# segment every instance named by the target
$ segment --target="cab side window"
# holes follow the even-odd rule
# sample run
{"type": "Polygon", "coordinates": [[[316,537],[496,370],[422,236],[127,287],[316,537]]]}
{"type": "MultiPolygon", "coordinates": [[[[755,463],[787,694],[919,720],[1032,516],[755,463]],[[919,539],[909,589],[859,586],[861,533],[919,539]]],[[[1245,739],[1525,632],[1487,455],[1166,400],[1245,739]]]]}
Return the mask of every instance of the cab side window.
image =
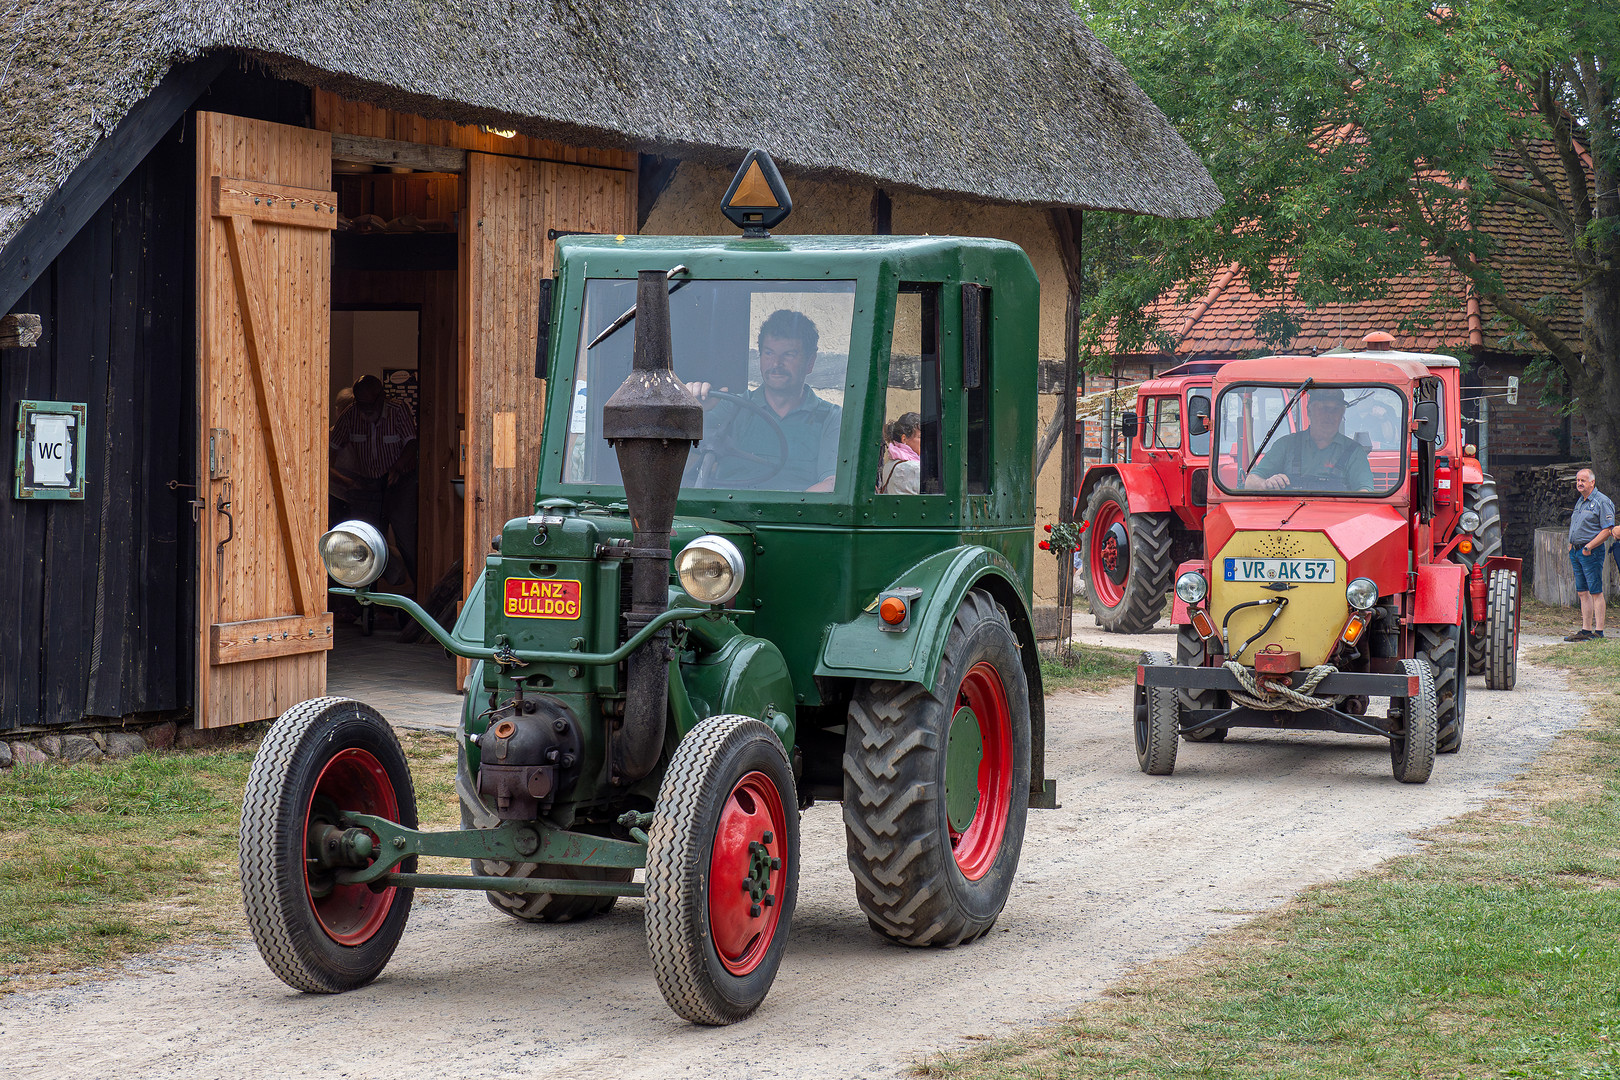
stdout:
{"type": "Polygon", "coordinates": [[[902,283],[897,297],[885,394],[884,445],[876,481],[879,494],[937,494],[943,492],[941,399],[940,388],[940,285],[902,283]]]}
{"type": "Polygon", "coordinates": [[[1205,430],[1200,434],[1189,436],[1188,448],[1191,454],[1202,457],[1207,457],[1210,451],[1211,435],[1209,430],[1212,425],[1212,411],[1210,399],[1210,390],[1206,388],[1197,388],[1188,393],[1188,414],[1201,414],[1205,419],[1205,430]]]}
{"type": "Polygon", "coordinates": [[[1155,430],[1155,446],[1160,449],[1178,449],[1181,445],[1181,403],[1178,397],[1157,398],[1155,430]]]}

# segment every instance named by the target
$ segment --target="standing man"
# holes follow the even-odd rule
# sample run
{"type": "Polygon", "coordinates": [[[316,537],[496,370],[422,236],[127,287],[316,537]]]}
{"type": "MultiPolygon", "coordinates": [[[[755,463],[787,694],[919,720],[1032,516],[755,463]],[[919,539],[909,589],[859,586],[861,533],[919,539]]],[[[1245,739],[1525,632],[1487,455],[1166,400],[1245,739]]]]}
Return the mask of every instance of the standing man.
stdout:
{"type": "Polygon", "coordinates": [[[1615,530],[1615,508],[1613,502],[1596,488],[1593,470],[1584,468],[1578,471],[1575,481],[1578,497],[1573,510],[1569,532],[1570,558],[1582,616],[1582,628],[1564,639],[1575,642],[1604,638],[1606,603],[1603,584],[1604,543],[1615,530]]]}
{"type": "Polygon", "coordinates": [[[407,573],[415,583],[418,506],[418,469],[416,421],[405,404],[387,399],[382,381],[370,374],[354,382],[354,404],[339,416],[330,433],[332,487],[348,489],[345,498],[353,515],[374,525],[386,536],[390,526],[407,573]]]}

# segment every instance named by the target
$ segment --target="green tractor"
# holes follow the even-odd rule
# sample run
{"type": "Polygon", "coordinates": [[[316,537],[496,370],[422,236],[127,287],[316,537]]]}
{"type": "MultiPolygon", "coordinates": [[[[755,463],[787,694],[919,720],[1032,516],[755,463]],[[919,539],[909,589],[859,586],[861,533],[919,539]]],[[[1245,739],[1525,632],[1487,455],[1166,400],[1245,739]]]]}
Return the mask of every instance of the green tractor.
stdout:
{"type": "Polygon", "coordinates": [[[364,523],[345,522],[321,538],[321,556],[341,595],[407,611],[448,651],[473,661],[459,735],[460,830],[420,831],[408,764],[387,721],[364,702],[330,697],[301,702],[276,720],[255,760],[243,800],[240,864],[247,920],[266,963],[287,984],[307,992],[341,992],[374,980],[395,951],[416,888],[482,889],[499,910],[526,921],[566,922],[606,911],[619,896],[641,896],[655,977],[673,1011],[694,1023],[728,1024],[752,1014],[776,977],[793,915],[799,875],[800,811],[817,799],[841,801],[858,903],[876,932],[901,945],[950,947],[977,939],[996,922],[1016,877],[1028,807],[1053,806],[1054,784],[1044,778],[1043,697],[1030,613],[1038,282],[1025,253],[1004,241],[935,237],[768,235],[792,207],[770,158],[752,150],[722,205],[742,237],[561,237],[544,363],[548,394],[535,511],[506,523],[449,634],[408,598],[370,591],[386,560],[385,540],[364,523]],[[470,859],[471,875],[418,873],[419,856],[470,859]],[[905,450],[885,444],[885,423],[916,414],[905,450]]]}

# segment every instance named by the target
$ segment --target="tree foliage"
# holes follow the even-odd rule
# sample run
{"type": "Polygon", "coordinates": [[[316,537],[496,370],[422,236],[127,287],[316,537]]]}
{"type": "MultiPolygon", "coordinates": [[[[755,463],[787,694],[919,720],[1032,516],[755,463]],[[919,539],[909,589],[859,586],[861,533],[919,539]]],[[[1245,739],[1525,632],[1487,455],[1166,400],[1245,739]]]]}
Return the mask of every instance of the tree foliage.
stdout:
{"type": "MultiPolygon", "coordinates": [[[[1235,262],[1256,293],[1273,294],[1296,272],[1295,295],[1304,306],[1377,297],[1391,279],[1419,268],[1430,254],[1440,256],[1513,323],[1498,332],[1517,337],[1518,350],[1542,353],[1584,405],[1599,463],[1620,467],[1620,109],[1615,95],[1620,46],[1620,5],[1526,0],[1485,0],[1442,3],[1388,0],[1077,0],[1076,7],[1203,158],[1228,202],[1208,220],[1170,221],[1087,215],[1087,352],[1100,353],[1105,328],[1116,333],[1119,353],[1164,341],[1164,331],[1142,315],[1143,304],[1179,283],[1183,300],[1202,295],[1215,271],[1235,262]],[[1503,285],[1503,247],[1480,225],[1489,204],[1508,204],[1543,216],[1562,239],[1558,280],[1536,299],[1503,285]],[[1559,333],[1550,313],[1579,304],[1583,327],[1580,341],[1559,333]]],[[[1288,312],[1271,312],[1267,333],[1286,332],[1288,312]]]]}

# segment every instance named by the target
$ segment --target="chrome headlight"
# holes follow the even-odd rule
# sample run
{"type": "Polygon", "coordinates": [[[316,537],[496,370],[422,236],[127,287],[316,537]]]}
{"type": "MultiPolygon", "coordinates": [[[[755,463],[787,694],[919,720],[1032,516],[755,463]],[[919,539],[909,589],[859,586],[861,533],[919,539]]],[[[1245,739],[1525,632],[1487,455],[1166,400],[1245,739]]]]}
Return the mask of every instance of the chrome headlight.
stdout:
{"type": "Polygon", "coordinates": [[[1474,510],[1463,510],[1459,517],[1457,527],[1460,532],[1473,533],[1480,527],[1481,521],[1480,515],[1474,510]]]}
{"type": "Polygon", "coordinates": [[[340,524],[321,536],[318,545],[319,554],[330,576],[341,585],[356,588],[368,586],[381,576],[387,565],[388,550],[384,536],[372,525],[362,520],[349,520],[340,524]]]}
{"type": "Polygon", "coordinates": [[[1368,610],[1376,604],[1379,594],[1377,586],[1372,580],[1365,577],[1355,579],[1349,583],[1346,589],[1346,595],[1349,605],[1356,610],[1368,610]]]}
{"type": "Polygon", "coordinates": [[[675,568],[682,587],[695,599],[705,604],[723,604],[736,595],[743,582],[744,566],[740,551],[729,539],[713,535],[705,535],[691,542],[675,558],[675,568]]]}
{"type": "Polygon", "coordinates": [[[1207,580],[1202,573],[1195,571],[1189,571],[1180,575],[1176,582],[1176,594],[1184,603],[1193,604],[1201,602],[1207,594],[1208,588],[1207,580]]]}

